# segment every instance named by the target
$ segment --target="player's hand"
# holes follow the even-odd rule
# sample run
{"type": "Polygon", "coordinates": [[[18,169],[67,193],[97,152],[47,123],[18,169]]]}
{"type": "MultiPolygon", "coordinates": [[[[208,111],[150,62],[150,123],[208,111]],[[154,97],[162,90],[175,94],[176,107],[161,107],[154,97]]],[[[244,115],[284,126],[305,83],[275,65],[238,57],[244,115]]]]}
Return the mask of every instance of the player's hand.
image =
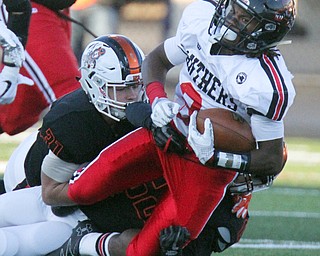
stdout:
{"type": "Polygon", "coordinates": [[[234,195],[233,199],[235,203],[235,204],[232,209],[232,213],[236,213],[237,218],[241,218],[245,219],[247,217],[249,204],[252,197],[252,193],[248,193],[244,194],[240,194],[234,195]]]}
{"type": "Polygon", "coordinates": [[[155,141],[157,146],[163,150],[167,152],[177,153],[178,154],[182,154],[186,152],[186,138],[180,134],[168,124],[161,127],[158,127],[152,122],[151,115],[152,112],[150,104],[142,102],[134,102],[127,106],[125,111],[128,121],[137,127],[142,127],[146,128],[152,132],[155,141]]]}
{"type": "Polygon", "coordinates": [[[208,160],[212,158],[214,154],[214,136],[213,127],[211,122],[209,118],[206,118],[204,122],[204,133],[202,134],[197,130],[197,126],[196,121],[197,111],[194,111],[192,115],[190,117],[189,129],[188,140],[189,145],[191,146],[194,152],[202,164],[205,164],[208,160]]]}
{"type": "Polygon", "coordinates": [[[190,238],[190,234],[187,228],[179,226],[170,226],[166,228],[162,230],[161,230],[159,239],[160,241],[161,255],[166,256],[171,256],[175,255],[177,256],[182,255],[182,249],[185,244],[190,238]]]}
{"type": "Polygon", "coordinates": [[[166,152],[170,152],[180,154],[184,154],[186,151],[186,141],[184,136],[180,134],[169,125],[171,124],[167,124],[167,125],[161,127],[157,127],[153,125],[151,129],[153,136],[157,146],[166,152]]]}
{"type": "Polygon", "coordinates": [[[179,111],[179,104],[176,103],[171,101],[166,98],[156,98],[153,103],[152,106],[152,111],[151,118],[153,122],[157,127],[161,127],[169,123],[179,111]]]}
{"type": "Polygon", "coordinates": [[[25,84],[30,86],[34,84],[34,82],[30,79],[20,74],[19,73],[19,68],[17,67],[12,67],[4,66],[4,67],[0,74],[0,104],[9,104],[13,102],[15,98],[17,92],[17,88],[19,84],[25,84]]]}
{"type": "Polygon", "coordinates": [[[151,107],[149,103],[141,102],[134,102],[129,104],[128,104],[125,110],[126,117],[128,121],[136,127],[143,127],[149,129],[147,130],[151,130],[152,126],[152,122],[151,115],[152,111],[151,107]]]}
{"type": "Polygon", "coordinates": [[[21,67],[23,62],[25,59],[25,53],[24,48],[17,36],[10,30],[1,22],[0,23],[0,44],[3,48],[3,63],[6,65],[10,66],[21,67]]]}

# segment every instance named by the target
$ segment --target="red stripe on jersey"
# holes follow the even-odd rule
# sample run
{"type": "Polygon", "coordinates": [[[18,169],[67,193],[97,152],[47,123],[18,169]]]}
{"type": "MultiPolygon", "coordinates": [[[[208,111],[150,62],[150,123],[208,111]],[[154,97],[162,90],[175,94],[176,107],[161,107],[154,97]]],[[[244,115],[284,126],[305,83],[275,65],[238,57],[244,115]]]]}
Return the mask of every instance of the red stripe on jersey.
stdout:
{"type": "Polygon", "coordinates": [[[198,111],[201,109],[203,101],[200,94],[197,92],[190,82],[185,82],[180,85],[181,90],[183,94],[183,96],[188,106],[189,110],[189,114],[191,115],[195,109],[196,110],[198,111]],[[193,101],[191,107],[190,104],[189,106],[190,102],[187,102],[187,97],[191,99],[193,101]]]}
{"type": "Polygon", "coordinates": [[[273,64],[267,56],[264,53],[263,58],[265,62],[269,68],[271,72],[279,97],[278,101],[275,108],[275,112],[272,118],[273,120],[277,120],[279,117],[282,108],[284,103],[284,99],[285,95],[284,94],[283,85],[281,81],[280,77],[276,69],[273,64]]]}

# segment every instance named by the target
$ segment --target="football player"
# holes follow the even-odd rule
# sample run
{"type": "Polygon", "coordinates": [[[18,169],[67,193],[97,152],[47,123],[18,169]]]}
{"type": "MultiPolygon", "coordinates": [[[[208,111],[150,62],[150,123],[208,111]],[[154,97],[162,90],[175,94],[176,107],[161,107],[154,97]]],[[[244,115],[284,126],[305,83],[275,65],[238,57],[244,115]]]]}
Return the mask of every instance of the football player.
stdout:
{"type": "MultiPolygon", "coordinates": [[[[95,248],[96,240],[86,238],[86,231],[93,231],[93,224],[97,227],[96,231],[122,232],[130,228],[141,229],[148,218],[159,199],[167,190],[167,186],[162,176],[148,183],[141,184],[91,206],[80,206],[81,211],[75,207],[69,208],[59,207],[51,208],[44,204],[41,197],[40,176],[41,170],[44,183],[43,189],[44,195],[49,190],[70,179],[74,171],[92,160],[99,154],[100,150],[136,128],[126,120],[125,111],[135,104],[129,102],[142,101],[143,89],[140,67],[144,56],[140,48],[129,39],[120,35],[111,35],[98,38],[88,45],[83,54],[80,80],[83,90],[78,90],[67,95],[56,101],[44,119],[43,124],[39,131],[28,138],[17,148],[10,159],[5,172],[5,182],[8,193],[0,196],[0,234],[1,240],[0,251],[5,255],[34,255],[45,254],[57,248],[70,236],[72,227],[76,226],[78,220],[90,218],[93,223],[87,221],[81,222],[74,232],[79,235],[78,228],[83,231],[77,240],[72,240],[72,254],[87,249],[74,246],[73,241],[80,242],[81,238],[90,244],[89,248],[95,248]],[[15,188],[31,187],[10,192],[15,188]],[[24,173],[27,178],[20,182],[24,173]]],[[[215,214],[221,216],[209,222],[199,239],[185,249],[191,252],[195,251],[205,255],[210,255],[212,251],[221,251],[238,241],[249,217],[238,218],[232,211],[234,204],[233,198],[229,193],[215,214]]],[[[162,129],[154,128],[153,133],[159,146],[163,147],[169,138],[169,150],[179,151],[179,141],[169,126],[163,133],[162,129]]],[[[143,104],[138,109],[140,124],[149,127],[151,108],[149,104],[143,104]],[[145,122],[148,116],[149,121],[145,122]]],[[[132,110],[131,119],[138,114],[132,110]]],[[[106,236],[101,236],[101,245],[105,240],[106,236]]]]}
{"type": "Polygon", "coordinates": [[[69,15],[69,8],[76,0],[60,0],[56,1],[46,0],[0,0],[0,22],[1,26],[0,39],[0,43],[4,49],[3,61],[4,67],[0,74],[0,133],[6,133],[10,135],[14,135],[23,131],[33,125],[41,119],[48,108],[55,100],[66,94],[79,88],[79,84],[76,80],[75,77],[80,75],[76,58],[71,47],[71,23],[64,18],[69,15]],[[13,44],[6,40],[13,34],[9,33],[12,32],[20,39],[21,45],[18,40],[13,44]],[[34,86],[18,86],[18,84],[25,84],[32,85],[34,80],[34,86]],[[4,35],[6,26],[10,31],[4,35]]]}
{"type": "MultiPolygon", "coordinates": [[[[2,61],[3,65],[0,75],[0,104],[11,104],[16,95],[18,84],[24,84],[33,85],[33,81],[26,77],[19,74],[19,71],[25,58],[25,53],[24,51],[28,36],[28,31],[31,13],[31,5],[28,0],[22,1],[10,1],[4,0],[9,16],[8,24],[6,26],[4,17],[0,17],[0,45],[2,48],[2,61]]],[[[0,3],[2,9],[3,7],[2,0],[0,3]]]]}
{"type": "MultiPolygon", "coordinates": [[[[65,194],[60,200],[63,205],[84,204],[92,204],[130,187],[163,175],[169,187],[169,193],[165,194],[140,232],[131,240],[121,241],[121,235],[113,235],[104,248],[107,255],[153,255],[160,252],[159,233],[170,226],[186,227],[192,240],[196,239],[212,214],[219,205],[224,196],[228,185],[235,179],[237,172],[254,174],[258,176],[277,175],[281,170],[283,162],[283,146],[284,128],[283,119],[293,102],[295,92],[292,82],[292,75],[288,70],[281,54],[276,47],[292,27],[295,19],[295,4],[293,0],[223,0],[219,1],[195,1],[185,9],[179,24],[176,36],[168,39],[149,54],[143,63],[143,78],[152,107],[152,119],[154,124],[160,127],[172,121],[179,132],[188,137],[190,152],[182,156],[156,148],[151,132],[142,128],[137,130],[103,150],[99,156],[85,168],[78,171],[71,182],[63,187],[65,194]],[[205,120],[205,130],[203,134],[199,133],[196,127],[196,116],[199,109],[216,108],[228,108],[237,113],[251,124],[252,132],[257,142],[257,148],[249,152],[224,152],[214,147],[214,130],[209,119],[205,120]],[[173,65],[184,64],[181,70],[174,101],[168,99],[164,86],[166,74],[173,65]],[[129,242],[128,247],[124,246],[119,250],[114,249],[113,245],[129,242]]],[[[54,204],[59,202],[47,201],[54,204]]]]}

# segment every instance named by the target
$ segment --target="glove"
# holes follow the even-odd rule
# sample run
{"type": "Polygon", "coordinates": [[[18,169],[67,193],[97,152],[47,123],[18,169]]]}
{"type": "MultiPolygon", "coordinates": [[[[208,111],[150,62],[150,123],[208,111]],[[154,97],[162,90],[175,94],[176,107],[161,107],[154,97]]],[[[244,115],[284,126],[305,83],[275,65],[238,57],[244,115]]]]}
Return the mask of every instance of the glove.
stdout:
{"type": "Polygon", "coordinates": [[[169,123],[178,112],[179,110],[179,104],[176,103],[171,101],[166,98],[156,98],[153,103],[152,106],[152,111],[151,118],[153,122],[157,127],[161,127],[169,123]]]}
{"type": "Polygon", "coordinates": [[[16,47],[16,38],[19,42],[19,40],[15,34],[10,30],[9,30],[3,22],[0,22],[0,45],[4,47],[8,46],[12,47],[16,47]]]}
{"type": "Polygon", "coordinates": [[[135,102],[128,105],[125,110],[126,116],[130,123],[137,127],[143,127],[153,132],[152,133],[157,146],[165,151],[180,154],[186,153],[185,141],[185,137],[181,135],[168,124],[162,127],[158,127],[152,123],[152,120],[150,116],[152,112],[150,104],[142,102],[135,102]]]}
{"type": "Polygon", "coordinates": [[[154,124],[151,129],[155,141],[157,146],[166,152],[170,152],[175,153],[182,155],[186,152],[185,140],[184,136],[180,134],[175,130],[169,125],[170,124],[160,127],[156,127],[154,124]]]}
{"type": "Polygon", "coordinates": [[[0,104],[9,104],[13,102],[15,98],[17,90],[17,86],[20,84],[25,84],[30,86],[34,84],[34,82],[30,79],[20,74],[19,73],[19,68],[17,67],[11,67],[5,66],[0,74],[0,104]]]}
{"type": "Polygon", "coordinates": [[[245,219],[247,216],[248,212],[248,208],[250,201],[252,197],[252,193],[248,193],[244,194],[240,194],[234,195],[233,199],[235,203],[235,204],[232,209],[232,213],[236,213],[236,217],[238,218],[242,217],[241,218],[245,219]]]}
{"type": "Polygon", "coordinates": [[[149,129],[147,130],[151,130],[152,124],[152,120],[150,116],[152,112],[152,111],[151,107],[149,103],[139,102],[129,103],[125,110],[126,117],[128,121],[136,127],[143,127],[149,129]]]}
{"type": "Polygon", "coordinates": [[[160,239],[161,255],[167,256],[171,256],[176,255],[174,256],[182,255],[182,248],[186,242],[190,239],[190,234],[187,228],[179,226],[171,226],[160,231],[160,239]]]}
{"type": "Polygon", "coordinates": [[[0,44],[3,48],[3,62],[5,65],[10,66],[21,67],[23,62],[25,59],[25,53],[24,48],[17,36],[10,30],[1,22],[0,23],[0,44]]]}
{"type": "Polygon", "coordinates": [[[212,158],[214,154],[214,136],[213,127],[211,122],[209,118],[206,118],[204,124],[204,133],[202,134],[197,130],[197,126],[196,121],[197,111],[194,111],[190,118],[189,128],[188,141],[189,144],[198,158],[202,164],[205,164],[208,160],[212,158]]]}

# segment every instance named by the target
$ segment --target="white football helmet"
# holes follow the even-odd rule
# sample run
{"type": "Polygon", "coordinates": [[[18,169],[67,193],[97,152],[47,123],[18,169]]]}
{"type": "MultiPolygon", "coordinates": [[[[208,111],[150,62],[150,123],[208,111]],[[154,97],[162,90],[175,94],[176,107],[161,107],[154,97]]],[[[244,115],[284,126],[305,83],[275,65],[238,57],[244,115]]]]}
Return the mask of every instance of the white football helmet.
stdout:
{"type": "Polygon", "coordinates": [[[144,56],[142,50],[133,42],[128,38],[122,35],[107,35],[98,37],[87,46],[82,55],[80,71],[81,75],[80,82],[83,89],[89,97],[90,102],[94,105],[99,112],[117,121],[125,118],[125,114],[124,110],[129,102],[122,102],[117,99],[117,90],[127,87],[134,86],[134,88],[139,87],[139,97],[138,101],[143,99],[144,95],[144,90],[141,73],[141,66],[144,56]]]}

